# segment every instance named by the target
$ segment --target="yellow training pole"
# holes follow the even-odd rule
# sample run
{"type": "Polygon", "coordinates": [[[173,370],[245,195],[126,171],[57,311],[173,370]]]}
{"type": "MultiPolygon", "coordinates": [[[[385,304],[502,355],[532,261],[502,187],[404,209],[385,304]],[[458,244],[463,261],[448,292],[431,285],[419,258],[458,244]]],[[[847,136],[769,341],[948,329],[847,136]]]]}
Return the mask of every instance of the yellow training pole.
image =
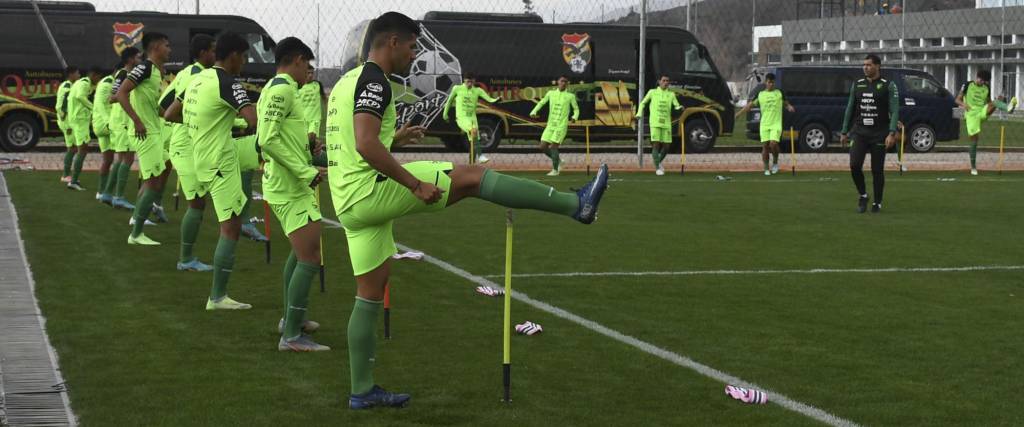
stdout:
{"type": "Polygon", "coordinates": [[[795,145],[796,145],[795,132],[793,126],[790,129],[790,135],[791,157],[791,165],[792,175],[796,175],[796,168],[795,145]]]}
{"type": "Polygon", "coordinates": [[[904,155],[905,135],[905,127],[901,127],[900,143],[898,159],[899,173],[902,177],[904,171],[903,160],[904,155]]]}
{"type": "Polygon", "coordinates": [[[469,164],[474,164],[475,162],[475,143],[472,137],[472,134],[470,134],[468,139],[469,141],[469,164]]]}
{"type": "Polygon", "coordinates": [[[1000,131],[1000,144],[998,166],[998,172],[1001,176],[1003,170],[1004,154],[1005,132],[1005,126],[1001,126],[1000,131]]]}
{"type": "Polygon", "coordinates": [[[585,136],[586,150],[585,159],[587,175],[590,176],[590,167],[591,163],[590,152],[590,135],[589,126],[585,126],[585,136]]]}
{"type": "MultiPolygon", "coordinates": [[[[319,268],[320,290],[321,294],[325,292],[325,263],[323,251],[324,247],[323,231],[321,228],[321,232],[319,238],[319,246],[320,264],[319,268]]],[[[320,184],[317,185],[315,196],[318,209],[320,206],[320,184]]]]}
{"type": "Polygon", "coordinates": [[[685,126],[684,121],[680,120],[679,124],[681,140],[681,174],[685,174],[686,157],[685,148],[686,139],[685,126]]]}
{"type": "Polygon", "coordinates": [[[513,232],[513,211],[508,209],[506,220],[506,240],[505,263],[505,287],[504,304],[503,357],[503,374],[504,402],[510,403],[510,342],[511,320],[510,315],[512,286],[512,254],[513,232]]]}

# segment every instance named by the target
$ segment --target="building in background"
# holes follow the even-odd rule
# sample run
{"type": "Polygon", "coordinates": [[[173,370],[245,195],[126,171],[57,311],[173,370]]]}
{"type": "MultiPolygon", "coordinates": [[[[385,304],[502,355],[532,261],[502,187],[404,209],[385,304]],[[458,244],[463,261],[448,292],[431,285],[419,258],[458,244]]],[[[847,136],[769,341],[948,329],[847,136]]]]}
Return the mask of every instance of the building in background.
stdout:
{"type": "Polygon", "coordinates": [[[868,53],[882,57],[884,65],[917,69],[930,73],[949,90],[954,93],[981,68],[990,68],[993,78],[993,95],[1024,97],[1024,0],[977,0],[976,9],[914,12],[911,8],[895,14],[827,17],[820,19],[806,19],[786,21],[780,26],[755,27],[753,40],[754,66],[787,65],[827,66],[856,65],[868,53]]]}

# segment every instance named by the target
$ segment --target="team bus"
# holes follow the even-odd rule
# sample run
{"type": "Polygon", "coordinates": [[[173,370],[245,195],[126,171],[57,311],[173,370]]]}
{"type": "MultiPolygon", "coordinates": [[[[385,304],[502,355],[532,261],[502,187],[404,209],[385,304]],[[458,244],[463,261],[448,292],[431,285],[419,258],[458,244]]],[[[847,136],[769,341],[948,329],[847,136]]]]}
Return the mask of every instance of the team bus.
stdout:
{"type": "MultiPolygon", "coordinates": [[[[250,42],[249,61],[240,80],[254,98],[265,83],[275,72],[273,49],[274,42],[260,25],[251,19],[237,16],[187,15],[137,11],[118,13],[97,12],[92,4],[85,2],[52,2],[38,1],[40,12],[67,64],[79,67],[84,72],[95,65],[111,70],[119,60],[120,52],[131,45],[141,49],[142,36],[149,30],[168,34],[172,45],[171,58],[165,67],[168,74],[166,80],[170,81],[176,72],[189,64],[189,40],[194,34],[205,33],[213,35],[226,31],[240,33],[250,42]]],[[[0,40],[4,40],[4,47],[0,52],[0,147],[8,151],[26,151],[35,146],[41,136],[59,136],[54,109],[57,88],[63,79],[62,66],[30,1],[0,0],[0,40]]]]}
{"type": "MultiPolygon", "coordinates": [[[[706,50],[690,32],[675,27],[653,26],[647,28],[644,76],[639,76],[639,29],[635,26],[604,24],[547,24],[538,15],[524,15],[447,12],[428,12],[420,22],[422,33],[418,41],[419,52],[408,76],[391,76],[400,125],[408,122],[428,126],[428,135],[440,137],[451,150],[465,151],[468,144],[455,125],[441,119],[441,111],[454,85],[461,84],[461,73],[474,73],[479,84],[493,96],[501,96],[501,101],[488,105],[480,104],[477,109],[482,145],[488,149],[495,149],[503,139],[540,140],[546,117],[530,118],[529,112],[547,91],[554,90],[558,76],[564,74],[570,78],[569,90],[575,92],[581,111],[580,120],[571,125],[568,138],[582,141],[589,127],[590,141],[635,140],[634,113],[643,94],[637,94],[637,81],[643,77],[646,88],[654,88],[659,75],[668,75],[686,110],[673,114],[673,135],[680,140],[679,123],[685,124],[688,151],[706,152],[712,149],[718,136],[731,134],[734,126],[734,112],[729,89],[706,50]]],[[[349,32],[343,45],[342,72],[346,71],[365,61],[369,46],[365,37],[368,21],[356,26],[349,32]]]]}

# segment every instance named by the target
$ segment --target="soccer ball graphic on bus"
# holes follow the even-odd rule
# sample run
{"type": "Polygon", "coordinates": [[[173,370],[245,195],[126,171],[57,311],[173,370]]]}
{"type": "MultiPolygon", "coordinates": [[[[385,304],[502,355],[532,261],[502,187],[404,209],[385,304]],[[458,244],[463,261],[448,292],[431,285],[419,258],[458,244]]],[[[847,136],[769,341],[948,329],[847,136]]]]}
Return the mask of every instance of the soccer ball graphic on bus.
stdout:
{"type": "Polygon", "coordinates": [[[425,27],[421,25],[421,34],[417,41],[419,53],[412,63],[408,76],[393,76],[394,81],[402,86],[392,85],[398,119],[398,127],[411,120],[413,124],[428,126],[438,116],[453,87],[461,83],[461,66],[459,60],[438,41],[425,27]]]}

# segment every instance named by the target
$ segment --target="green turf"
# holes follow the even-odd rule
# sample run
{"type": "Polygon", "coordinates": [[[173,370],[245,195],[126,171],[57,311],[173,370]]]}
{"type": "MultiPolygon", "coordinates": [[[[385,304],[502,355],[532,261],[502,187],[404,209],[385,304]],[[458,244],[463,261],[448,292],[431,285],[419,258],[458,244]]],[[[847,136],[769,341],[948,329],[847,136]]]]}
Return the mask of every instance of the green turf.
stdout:
{"type": "MultiPolygon", "coordinates": [[[[230,291],[233,298],[256,305],[249,312],[204,312],[210,275],[175,272],[179,211],[170,224],[148,228],[146,234],[166,244],[157,248],[127,247],[127,216],[92,201],[92,192],[72,193],[57,185],[53,172],[7,172],[6,176],[18,213],[48,329],[70,387],[73,407],[85,425],[387,424],[450,425],[808,425],[816,422],[775,405],[749,407],[727,398],[720,383],[520,303],[513,303],[513,320],[542,323],[543,335],[513,338],[513,405],[500,404],[501,301],[474,294],[476,285],[426,263],[398,262],[393,277],[394,339],[379,345],[376,380],[386,387],[414,393],[410,408],[356,413],[344,408],[348,385],[345,333],[354,287],[341,230],[327,229],[328,293],[311,295],[311,317],[324,325],[317,339],[336,350],[319,354],[283,354],[276,351],[282,266],[286,243],[275,227],[273,265],[264,264],[262,244],[242,242],[230,291]]],[[[858,423],[869,425],[1014,425],[1024,420],[1024,410],[1013,397],[1022,368],[1024,289],[1018,270],[932,273],[862,273],[516,278],[514,286],[532,297],[858,423]]],[[[883,214],[853,214],[855,195],[847,175],[838,173],[767,177],[740,173],[731,181],[716,181],[712,175],[616,174],[596,225],[585,227],[561,217],[518,211],[514,265],[516,273],[910,267],[1021,265],[1022,174],[968,176],[964,173],[891,175],[883,214]]],[[[479,275],[501,275],[503,263],[504,210],[472,199],[444,213],[413,216],[396,222],[396,240],[479,275]]],[[[216,230],[208,220],[197,247],[202,260],[210,262],[216,230]]],[[[561,189],[582,184],[586,176],[570,174],[547,180],[561,189]]]]}

